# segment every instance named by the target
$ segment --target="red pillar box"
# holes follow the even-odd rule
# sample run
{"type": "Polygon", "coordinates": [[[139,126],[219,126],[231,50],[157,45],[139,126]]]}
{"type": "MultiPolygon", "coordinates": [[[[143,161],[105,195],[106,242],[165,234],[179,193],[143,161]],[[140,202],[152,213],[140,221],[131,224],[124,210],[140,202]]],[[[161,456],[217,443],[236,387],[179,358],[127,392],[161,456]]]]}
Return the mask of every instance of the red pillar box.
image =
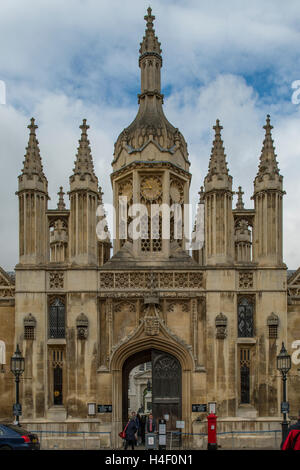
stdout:
{"type": "Polygon", "coordinates": [[[215,414],[211,413],[207,416],[208,428],[208,439],[207,450],[217,450],[217,440],[216,436],[217,428],[217,417],[215,414]]]}

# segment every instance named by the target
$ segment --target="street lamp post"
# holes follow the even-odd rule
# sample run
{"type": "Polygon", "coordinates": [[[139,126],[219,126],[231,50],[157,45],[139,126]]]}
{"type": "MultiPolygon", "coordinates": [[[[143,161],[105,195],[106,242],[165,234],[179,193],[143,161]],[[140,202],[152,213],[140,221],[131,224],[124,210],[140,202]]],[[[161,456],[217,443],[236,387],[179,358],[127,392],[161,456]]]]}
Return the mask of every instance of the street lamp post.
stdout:
{"type": "Polygon", "coordinates": [[[282,376],[283,386],[283,401],[281,405],[281,410],[283,414],[282,431],[282,442],[284,442],[287,436],[288,431],[288,427],[287,414],[289,410],[289,406],[287,401],[286,390],[287,373],[291,368],[291,357],[288,353],[284,346],[284,342],[282,342],[282,347],[280,352],[277,358],[277,369],[281,372],[282,376]]]}
{"type": "Polygon", "coordinates": [[[14,354],[11,358],[11,364],[10,369],[12,373],[13,373],[15,377],[16,387],[16,402],[13,407],[13,409],[14,415],[16,419],[16,423],[19,424],[19,417],[21,414],[21,405],[19,402],[19,387],[20,377],[24,371],[25,369],[25,360],[21,353],[18,343],[17,346],[16,350],[14,354]]]}

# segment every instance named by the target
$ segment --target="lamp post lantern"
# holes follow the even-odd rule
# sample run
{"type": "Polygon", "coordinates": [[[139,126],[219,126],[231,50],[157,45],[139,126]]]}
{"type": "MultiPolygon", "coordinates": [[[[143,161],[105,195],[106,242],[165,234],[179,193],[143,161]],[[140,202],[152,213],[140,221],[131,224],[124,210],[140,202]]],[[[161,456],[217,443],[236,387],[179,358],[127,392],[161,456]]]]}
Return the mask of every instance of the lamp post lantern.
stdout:
{"type": "Polygon", "coordinates": [[[19,402],[19,387],[20,377],[24,371],[25,369],[25,360],[21,353],[18,343],[14,354],[11,358],[11,362],[10,369],[12,373],[13,373],[15,377],[16,387],[16,402],[13,406],[13,409],[14,415],[16,419],[16,423],[19,424],[19,417],[21,414],[21,405],[19,402]]]}
{"type": "Polygon", "coordinates": [[[289,405],[287,401],[286,390],[287,373],[291,368],[291,357],[288,353],[284,345],[284,342],[282,342],[282,347],[280,352],[277,358],[277,370],[281,371],[282,376],[283,386],[283,400],[281,404],[281,412],[283,413],[282,432],[282,443],[286,439],[288,431],[288,427],[287,414],[289,410],[289,405]]]}

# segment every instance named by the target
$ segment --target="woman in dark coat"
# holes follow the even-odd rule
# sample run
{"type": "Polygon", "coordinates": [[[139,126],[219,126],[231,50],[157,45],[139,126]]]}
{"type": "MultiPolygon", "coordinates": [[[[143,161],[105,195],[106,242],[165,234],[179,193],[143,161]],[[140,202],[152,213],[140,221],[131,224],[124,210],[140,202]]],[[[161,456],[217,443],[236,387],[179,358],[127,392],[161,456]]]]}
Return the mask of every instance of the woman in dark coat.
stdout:
{"type": "Polygon", "coordinates": [[[125,448],[126,451],[128,447],[128,445],[131,445],[132,450],[134,450],[135,440],[135,435],[138,429],[134,420],[132,416],[129,421],[126,429],[125,448]]]}

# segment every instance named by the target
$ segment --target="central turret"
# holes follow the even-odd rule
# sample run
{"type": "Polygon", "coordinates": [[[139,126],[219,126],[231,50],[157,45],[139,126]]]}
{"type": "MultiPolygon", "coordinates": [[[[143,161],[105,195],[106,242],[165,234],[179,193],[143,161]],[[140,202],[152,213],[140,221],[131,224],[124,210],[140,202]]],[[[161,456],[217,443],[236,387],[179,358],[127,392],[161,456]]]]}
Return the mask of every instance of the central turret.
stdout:
{"type": "Polygon", "coordinates": [[[154,17],[149,6],[148,13],[145,17],[147,23],[146,28],[145,35],[140,45],[139,67],[141,68],[141,94],[138,95],[139,109],[136,117],[132,123],[122,131],[115,145],[114,160],[112,164],[115,171],[126,164],[135,160],[156,160],[158,156],[160,160],[169,160],[187,170],[189,166],[187,147],[185,140],[181,133],[167,119],[163,111],[163,96],[161,93],[161,74],[162,60],[160,43],[155,35],[153,24],[154,17]],[[142,152],[149,142],[153,142],[160,154],[154,156],[152,152],[142,152]]]}
{"type": "Polygon", "coordinates": [[[161,92],[161,74],[162,60],[160,43],[155,35],[153,24],[154,17],[149,6],[148,13],[145,17],[146,23],[146,31],[140,46],[139,65],[141,72],[141,92],[138,96],[139,107],[137,115],[133,122],[121,132],[115,144],[112,179],[114,198],[114,206],[116,210],[116,239],[113,252],[117,253],[127,241],[125,250],[129,250],[133,258],[149,258],[169,257],[178,248],[185,249],[184,230],[184,210],[184,205],[189,203],[189,189],[191,176],[189,172],[190,163],[188,159],[187,145],[183,136],[167,119],[163,111],[163,96],[161,92]],[[170,219],[164,226],[161,212],[154,221],[151,215],[152,205],[170,207],[175,204],[179,205],[182,210],[182,222],[177,222],[176,231],[180,227],[180,238],[175,234],[174,213],[170,212],[170,219]],[[144,211],[140,222],[141,232],[137,240],[132,231],[133,222],[135,208],[134,204],[142,204],[144,211]],[[120,197],[127,199],[127,217],[120,216],[120,197]]]}

